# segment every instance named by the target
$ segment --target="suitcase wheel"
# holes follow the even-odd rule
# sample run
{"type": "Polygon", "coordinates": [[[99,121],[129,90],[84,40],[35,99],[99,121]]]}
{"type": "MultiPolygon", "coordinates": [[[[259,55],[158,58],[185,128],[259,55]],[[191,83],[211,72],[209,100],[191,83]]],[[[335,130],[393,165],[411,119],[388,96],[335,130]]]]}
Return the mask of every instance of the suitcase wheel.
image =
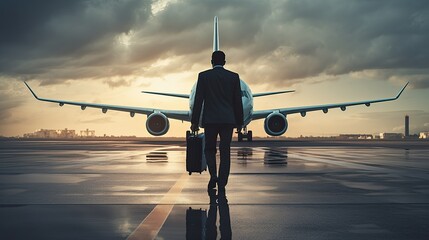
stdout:
{"type": "Polygon", "coordinates": [[[189,175],[193,174],[191,173],[193,172],[189,172],[189,175]]]}

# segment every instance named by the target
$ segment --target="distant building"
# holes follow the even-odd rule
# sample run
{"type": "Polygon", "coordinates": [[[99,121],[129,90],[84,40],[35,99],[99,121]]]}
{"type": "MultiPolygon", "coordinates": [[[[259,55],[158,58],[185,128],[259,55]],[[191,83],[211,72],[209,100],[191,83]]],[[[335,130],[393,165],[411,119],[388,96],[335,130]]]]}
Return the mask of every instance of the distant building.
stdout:
{"type": "Polygon", "coordinates": [[[59,130],[59,137],[62,138],[72,138],[77,137],[76,131],[74,130],[69,130],[66,128],[63,130],[59,130]]]}
{"type": "Polygon", "coordinates": [[[72,138],[77,137],[75,130],[69,130],[66,128],[67,129],[60,130],[44,129],[40,129],[32,133],[30,133],[24,134],[24,138],[72,138]]]}
{"type": "Polygon", "coordinates": [[[369,134],[340,134],[338,138],[341,139],[373,139],[373,135],[369,134]]]}
{"type": "Polygon", "coordinates": [[[95,130],[91,130],[87,129],[85,130],[81,130],[80,133],[81,137],[95,137],[95,130]]]}
{"type": "Polygon", "coordinates": [[[380,133],[380,139],[392,140],[397,139],[401,139],[403,138],[403,134],[401,133],[380,133]]]}
{"type": "MultiPolygon", "coordinates": [[[[76,132],[76,130],[71,130],[66,128],[61,130],[45,129],[39,129],[32,133],[27,133],[22,136],[25,138],[31,138],[52,139],[62,139],[79,138],[77,137],[84,138],[98,138],[95,134],[95,130],[85,129],[87,130],[81,130],[79,136],[76,132]]],[[[108,136],[105,133],[104,136],[106,138],[136,138],[136,136],[116,136],[112,135],[108,136]]]]}
{"type": "Polygon", "coordinates": [[[421,139],[429,139],[429,132],[420,132],[419,137],[421,139]]]}
{"type": "Polygon", "coordinates": [[[32,133],[28,133],[24,134],[24,138],[52,138],[57,137],[57,132],[55,130],[43,129],[39,129],[41,130],[36,130],[36,131],[32,133]]]}
{"type": "Polygon", "coordinates": [[[404,134],[405,138],[409,137],[409,117],[407,114],[405,117],[405,132],[404,134]]]}

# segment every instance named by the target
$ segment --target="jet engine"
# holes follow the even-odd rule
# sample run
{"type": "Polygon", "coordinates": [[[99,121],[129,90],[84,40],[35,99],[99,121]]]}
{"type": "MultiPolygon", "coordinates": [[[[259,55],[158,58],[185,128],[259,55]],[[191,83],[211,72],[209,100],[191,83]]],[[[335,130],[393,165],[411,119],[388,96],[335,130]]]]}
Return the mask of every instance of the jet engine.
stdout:
{"type": "Polygon", "coordinates": [[[169,129],[169,121],[167,117],[164,114],[160,113],[153,113],[148,116],[146,123],[146,128],[148,132],[152,135],[156,136],[160,136],[163,135],[167,133],[169,129]]]}
{"type": "Polygon", "coordinates": [[[288,127],[288,123],[286,118],[283,114],[276,112],[269,114],[266,118],[264,122],[264,128],[266,133],[271,136],[279,136],[285,133],[288,127]]]}

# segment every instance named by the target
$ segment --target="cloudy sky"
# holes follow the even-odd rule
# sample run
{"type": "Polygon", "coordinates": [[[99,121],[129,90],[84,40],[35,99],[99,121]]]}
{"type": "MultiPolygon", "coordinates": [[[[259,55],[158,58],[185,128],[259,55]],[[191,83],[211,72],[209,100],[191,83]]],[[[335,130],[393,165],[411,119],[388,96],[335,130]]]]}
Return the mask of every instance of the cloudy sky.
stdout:
{"type": "MultiPolygon", "coordinates": [[[[103,134],[149,136],[145,128],[146,115],[130,118],[128,114],[109,111],[106,115],[95,109],[81,111],[79,107],[65,106],[36,101],[21,82],[27,81],[41,97],[122,105],[188,110],[187,100],[140,94],[142,90],[188,93],[200,71],[210,68],[210,55],[212,51],[213,17],[219,16],[220,45],[227,55],[227,68],[239,73],[241,78],[248,83],[254,92],[296,89],[296,93],[255,99],[255,110],[372,99],[394,96],[408,80],[410,85],[398,101],[376,104],[368,108],[364,106],[352,107],[345,112],[333,110],[326,114],[314,112],[303,118],[299,115],[288,115],[289,128],[285,136],[314,135],[331,135],[346,133],[402,132],[405,113],[411,116],[411,133],[429,130],[429,3],[425,0],[268,0],[215,1],[203,0],[166,1],[126,0],[1,0],[0,8],[0,136],[16,136],[42,128],[95,129],[98,136],[103,134]]],[[[168,136],[182,136],[189,127],[188,123],[172,120],[168,136]]],[[[255,121],[250,126],[256,135],[265,136],[263,121],[255,121]]]]}

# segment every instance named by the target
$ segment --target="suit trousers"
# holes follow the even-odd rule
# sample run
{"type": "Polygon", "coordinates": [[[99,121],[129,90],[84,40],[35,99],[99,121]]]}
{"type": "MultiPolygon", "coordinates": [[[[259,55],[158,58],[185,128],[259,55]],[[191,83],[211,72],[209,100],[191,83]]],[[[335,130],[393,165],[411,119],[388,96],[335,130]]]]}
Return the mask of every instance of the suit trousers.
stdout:
{"type": "Polygon", "coordinates": [[[217,137],[219,134],[220,140],[219,148],[220,154],[220,162],[218,180],[218,187],[225,187],[227,184],[230,171],[230,148],[232,136],[234,125],[216,124],[207,124],[204,126],[205,134],[205,149],[204,151],[208,166],[209,172],[212,178],[217,176],[216,165],[216,151],[217,137]]]}

